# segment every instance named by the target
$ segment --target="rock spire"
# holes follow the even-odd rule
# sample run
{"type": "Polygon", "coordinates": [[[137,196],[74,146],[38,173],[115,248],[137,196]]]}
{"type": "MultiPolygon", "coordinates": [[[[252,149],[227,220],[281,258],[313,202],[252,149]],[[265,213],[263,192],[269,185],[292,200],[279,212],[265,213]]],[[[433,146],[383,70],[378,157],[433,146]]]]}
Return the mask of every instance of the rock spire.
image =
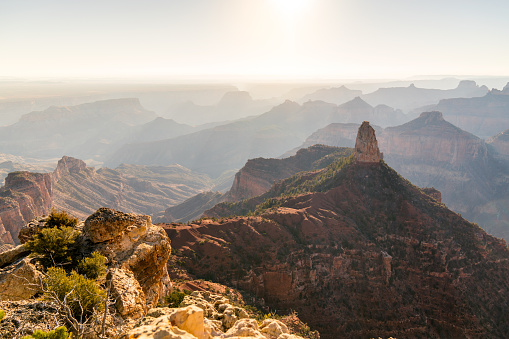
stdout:
{"type": "Polygon", "coordinates": [[[356,158],[358,162],[364,162],[373,163],[378,162],[383,159],[383,154],[379,151],[378,142],[377,142],[374,129],[371,127],[368,121],[364,121],[359,128],[355,145],[355,152],[356,158]]]}

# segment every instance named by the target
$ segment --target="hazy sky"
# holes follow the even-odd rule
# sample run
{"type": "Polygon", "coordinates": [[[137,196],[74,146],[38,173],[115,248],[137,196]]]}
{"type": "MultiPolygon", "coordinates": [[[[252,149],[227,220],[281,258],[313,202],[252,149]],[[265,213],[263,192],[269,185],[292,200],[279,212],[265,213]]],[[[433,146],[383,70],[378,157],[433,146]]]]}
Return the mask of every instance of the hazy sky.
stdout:
{"type": "Polygon", "coordinates": [[[198,77],[299,78],[385,78],[427,74],[490,75],[509,75],[509,1],[402,0],[140,0],[0,0],[0,76],[32,76],[130,77],[134,76],[179,78],[198,77]]]}

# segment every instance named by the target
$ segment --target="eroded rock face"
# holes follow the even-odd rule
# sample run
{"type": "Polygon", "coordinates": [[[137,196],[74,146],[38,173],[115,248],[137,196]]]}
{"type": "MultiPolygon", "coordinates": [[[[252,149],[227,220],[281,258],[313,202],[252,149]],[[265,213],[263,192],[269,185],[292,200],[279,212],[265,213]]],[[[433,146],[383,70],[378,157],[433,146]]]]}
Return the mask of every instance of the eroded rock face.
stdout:
{"type": "Polygon", "coordinates": [[[380,152],[376,138],[374,129],[368,124],[370,122],[364,121],[359,128],[355,145],[355,152],[357,161],[362,162],[374,163],[378,162],[383,159],[383,156],[380,152]]]}
{"type": "Polygon", "coordinates": [[[52,202],[52,184],[50,174],[35,173],[27,172],[14,172],[8,174],[5,180],[5,186],[0,189],[0,240],[4,243],[19,244],[17,236],[20,229],[29,221],[41,215],[47,214],[51,210],[52,202]]]}
{"type": "Polygon", "coordinates": [[[112,279],[111,283],[112,289],[111,288],[112,297],[116,299],[115,305],[120,314],[124,316],[129,316],[136,319],[142,317],[144,312],[146,303],[145,296],[138,281],[134,277],[133,273],[127,270],[117,269],[108,274],[107,280],[112,279]]]}
{"type": "MultiPolygon", "coordinates": [[[[153,225],[149,216],[139,215],[117,211],[107,208],[102,208],[85,220],[84,233],[94,244],[93,248],[98,250],[107,257],[110,263],[117,266],[119,273],[132,279],[131,274],[141,287],[142,293],[137,292],[137,287],[130,284],[133,289],[132,295],[135,300],[133,306],[122,306],[123,312],[140,316],[139,309],[136,305],[142,303],[147,304],[149,308],[155,306],[158,300],[166,291],[169,287],[169,280],[166,265],[171,252],[170,242],[165,232],[161,227],[153,225]]],[[[116,285],[119,291],[125,290],[121,285],[121,278],[116,285]]]]}

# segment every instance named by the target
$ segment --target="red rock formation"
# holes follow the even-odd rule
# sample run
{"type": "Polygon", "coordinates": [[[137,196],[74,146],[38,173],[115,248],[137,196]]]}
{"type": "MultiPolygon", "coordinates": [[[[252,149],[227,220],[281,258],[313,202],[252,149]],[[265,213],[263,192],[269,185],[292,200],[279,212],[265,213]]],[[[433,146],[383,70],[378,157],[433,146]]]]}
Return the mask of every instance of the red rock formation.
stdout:
{"type": "Polygon", "coordinates": [[[383,159],[383,155],[380,153],[377,142],[374,129],[368,124],[370,122],[364,121],[359,128],[355,145],[355,152],[357,161],[362,162],[371,162],[376,163],[383,159]]]}
{"type": "Polygon", "coordinates": [[[61,178],[69,175],[76,174],[87,169],[86,163],[83,161],[75,158],[64,156],[59,160],[56,168],[52,174],[52,178],[55,183],[61,178]]]}
{"type": "MultiPolygon", "coordinates": [[[[254,293],[272,309],[297,311],[303,320],[319,331],[322,338],[368,337],[504,337],[509,331],[507,316],[509,309],[509,252],[504,242],[487,234],[477,226],[468,222],[407,182],[383,163],[356,162],[344,168],[331,178],[324,178],[335,186],[326,192],[304,194],[276,199],[271,206],[258,216],[203,220],[191,225],[173,224],[165,227],[183,266],[199,276],[220,281],[254,293]]],[[[316,172],[316,178],[320,178],[324,172],[316,172]]]]}
{"type": "Polygon", "coordinates": [[[46,174],[25,172],[14,172],[9,174],[5,180],[5,186],[0,189],[0,238],[3,243],[19,244],[17,235],[22,226],[34,218],[41,215],[49,213],[52,205],[52,184],[50,174],[46,174]]]}
{"type": "Polygon", "coordinates": [[[299,150],[295,156],[282,159],[270,159],[258,158],[248,160],[246,164],[240,171],[236,173],[232,187],[226,196],[226,201],[231,202],[235,202],[260,195],[268,191],[274,183],[280,180],[285,179],[301,171],[308,171],[317,168],[321,168],[328,164],[325,157],[329,156],[330,160],[334,155],[347,156],[350,154],[350,150],[343,148],[338,148],[322,145],[314,145],[308,148],[299,150]],[[322,165],[315,163],[320,159],[324,160],[322,165]]]}

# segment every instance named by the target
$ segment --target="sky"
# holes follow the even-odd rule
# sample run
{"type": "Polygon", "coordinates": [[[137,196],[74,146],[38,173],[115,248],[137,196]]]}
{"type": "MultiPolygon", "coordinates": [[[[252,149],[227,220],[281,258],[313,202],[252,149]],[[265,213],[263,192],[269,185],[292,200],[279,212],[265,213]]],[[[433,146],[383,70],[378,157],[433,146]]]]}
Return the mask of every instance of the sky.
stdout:
{"type": "Polygon", "coordinates": [[[509,76],[509,32],[509,1],[400,0],[130,0],[0,0],[0,77],[134,77],[180,79],[244,78],[249,79],[324,79],[401,78],[419,75],[470,75],[509,76]]]}

